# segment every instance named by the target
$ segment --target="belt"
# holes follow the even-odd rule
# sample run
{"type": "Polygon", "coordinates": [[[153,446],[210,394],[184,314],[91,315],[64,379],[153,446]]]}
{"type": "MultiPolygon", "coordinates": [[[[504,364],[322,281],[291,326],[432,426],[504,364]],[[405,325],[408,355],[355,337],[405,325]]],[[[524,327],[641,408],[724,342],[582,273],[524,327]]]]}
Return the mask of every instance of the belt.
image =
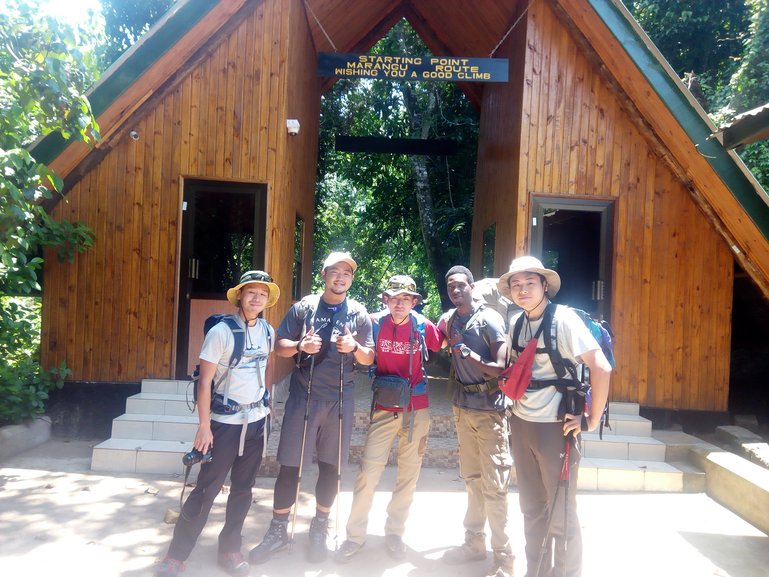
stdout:
{"type": "Polygon", "coordinates": [[[573,381],[565,379],[553,379],[551,380],[531,380],[527,387],[527,390],[540,390],[546,388],[550,386],[561,387],[573,386],[573,381]]]}
{"type": "Polygon", "coordinates": [[[211,408],[213,413],[221,415],[228,415],[251,410],[252,409],[258,407],[265,406],[266,404],[264,399],[255,402],[244,404],[236,404],[231,400],[228,399],[228,405],[223,405],[223,396],[216,394],[214,398],[219,397],[219,403],[211,408]]]}
{"type": "Polygon", "coordinates": [[[477,393],[486,392],[498,388],[498,384],[495,378],[494,379],[480,383],[474,384],[461,384],[462,387],[465,392],[473,392],[477,393]]]}

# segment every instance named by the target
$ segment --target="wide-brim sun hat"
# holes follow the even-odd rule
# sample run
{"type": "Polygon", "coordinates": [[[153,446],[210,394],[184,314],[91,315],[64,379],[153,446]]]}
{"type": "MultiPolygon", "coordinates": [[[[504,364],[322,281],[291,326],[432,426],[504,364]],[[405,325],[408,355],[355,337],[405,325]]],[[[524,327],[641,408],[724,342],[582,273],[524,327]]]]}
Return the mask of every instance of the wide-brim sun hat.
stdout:
{"type": "Polygon", "coordinates": [[[260,284],[266,286],[269,291],[268,300],[265,308],[269,308],[275,305],[279,298],[280,292],[279,286],[272,281],[272,277],[266,272],[257,270],[248,271],[242,275],[238,284],[227,291],[227,299],[235,307],[239,307],[239,292],[242,287],[249,284],[260,284]]]}
{"type": "Polygon", "coordinates": [[[525,256],[514,259],[511,263],[509,271],[500,276],[497,285],[499,292],[512,301],[512,296],[509,284],[509,278],[518,273],[527,272],[532,272],[544,276],[548,284],[547,293],[549,297],[554,297],[560,289],[561,283],[560,277],[556,271],[545,268],[540,260],[532,256],[525,256]]]}
{"type": "Polygon", "coordinates": [[[343,262],[347,264],[351,267],[353,274],[357,268],[357,264],[349,252],[331,252],[325,260],[323,264],[322,270],[339,263],[343,262]]]}
{"type": "Polygon", "coordinates": [[[404,275],[394,275],[388,280],[387,285],[380,297],[386,295],[389,297],[393,297],[402,294],[407,294],[416,298],[417,298],[419,303],[424,299],[416,290],[416,283],[410,276],[404,275]]]}

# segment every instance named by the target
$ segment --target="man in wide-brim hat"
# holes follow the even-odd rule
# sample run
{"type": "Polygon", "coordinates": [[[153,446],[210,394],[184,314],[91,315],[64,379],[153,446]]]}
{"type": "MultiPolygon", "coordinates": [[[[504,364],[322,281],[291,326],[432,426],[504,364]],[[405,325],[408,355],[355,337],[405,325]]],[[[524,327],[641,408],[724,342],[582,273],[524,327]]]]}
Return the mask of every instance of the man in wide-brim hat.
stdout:
{"type": "Polygon", "coordinates": [[[269,409],[267,401],[272,385],[272,370],[271,355],[275,340],[275,331],[260,315],[265,309],[275,305],[280,295],[280,290],[269,274],[263,271],[252,270],[243,274],[239,282],[226,293],[230,303],[238,309],[237,313],[223,319],[207,331],[200,355],[200,371],[197,386],[197,408],[199,423],[193,446],[202,455],[210,453],[211,459],[203,459],[195,488],[183,505],[167,555],[157,567],[156,577],[176,577],[181,571],[207,521],[210,509],[228,474],[231,480],[224,525],[218,538],[218,563],[228,574],[236,577],[248,575],[250,567],[241,554],[242,528],[252,501],[252,489],[262,458],[265,440],[265,425],[269,409]]]}
{"type": "Polygon", "coordinates": [[[555,572],[564,577],[576,577],[582,574],[582,546],[580,525],[576,510],[576,492],[573,488],[560,491],[557,487],[565,466],[572,480],[577,479],[581,453],[572,447],[579,442],[580,429],[591,430],[598,428],[608,395],[611,366],[588,328],[575,312],[567,307],[551,303],[549,299],[557,294],[561,286],[561,279],[557,272],[547,268],[534,256],[523,256],[512,261],[509,271],[501,276],[498,283],[499,291],[524,310],[510,322],[511,362],[515,361],[531,339],[537,338],[536,351],[546,350],[552,334],[562,360],[576,371],[577,365],[584,363],[589,369],[592,399],[586,415],[569,413],[570,403],[565,403],[578,385],[567,370],[565,375],[559,375],[549,354],[535,354],[531,371],[531,379],[522,397],[512,401],[510,423],[512,448],[526,541],[527,575],[549,575],[555,572]]]}

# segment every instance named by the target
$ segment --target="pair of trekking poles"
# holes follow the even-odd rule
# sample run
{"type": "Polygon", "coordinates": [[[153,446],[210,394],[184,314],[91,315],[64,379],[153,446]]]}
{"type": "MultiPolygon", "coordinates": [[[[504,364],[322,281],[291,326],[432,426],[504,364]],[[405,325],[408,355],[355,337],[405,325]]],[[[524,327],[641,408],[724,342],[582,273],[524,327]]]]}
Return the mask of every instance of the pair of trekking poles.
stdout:
{"type": "MultiPolygon", "coordinates": [[[[289,553],[291,551],[294,541],[297,514],[302,476],[311,397],[312,391],[315,355],[311,355],[307,396],[305,407],[303,428],[298,475],[291,526],[291,533],[289,543],[289,553]]],[[[341,488],[341,471],[342,449],[344,368],[347,353],[341,353],[339,388],[339,418],[337,462],[337,488],[336,501],[335,544],[335,550],[338,546],[339,534],[339,496],[341,488]]]]}

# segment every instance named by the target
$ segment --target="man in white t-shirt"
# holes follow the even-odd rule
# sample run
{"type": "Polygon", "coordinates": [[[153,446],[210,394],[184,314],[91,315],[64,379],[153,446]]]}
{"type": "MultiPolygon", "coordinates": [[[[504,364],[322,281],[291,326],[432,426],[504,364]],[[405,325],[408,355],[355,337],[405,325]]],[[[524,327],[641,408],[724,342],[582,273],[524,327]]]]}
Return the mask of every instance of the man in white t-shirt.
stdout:
{"type": "Polygon", "coordinates": [[[511,331],[520,315],[524,315],[518,343],[511,343],[512,360],[516,359],[528,342],[538,334],[537,349],[532,368],[532,377],[522,397],[513,401],[510,423],[512,448],[526,541],[527,577],[554,575],[561,577],[580,577],[582,568],[582,546],[580,526],[576,511],[576,491],[558,491],[558,485],[564,469],[570,474],[565,478],[576,488],[580,458],[579,450],[570,450],[578,443],[584,417],[586,429],[592,431],[598,427],[608,395],[611,366],[587,326],[572,310],[549,301],[560,290],[561,281],[557,272],[545,268],[539,260],[529,255],[513,260],[508,272],[501,276],[498,283],[499,292],[524,310],[510,322],[511,331]],[[562,399],[572,381],[561,383],[546,348],[544,332],[554,330],[558,349],[564,361],[575,365],[583,363],[589,368],[592,391],[591,405],[585,408],[585,413],[574,414],[562,406],[562,399]],[[550,324],[539,331],[542,322],[550,324]]]}
{"type": "Polygon", "coordinates": [[[240,552],[242,528],[252,500],[252,488],[263,456],[266,417],[269,413],[268,401],[272,383],[271,355],[275,340],[274,330],[260,315],[264,309],[273,306],[279,298],[280,290],[267,272],[250,271],[242,275],[239,284],[227,291],[227,299],[239,310],[232,318],[236,324],[232,327],[225,321],[219,322],[207,332],[200,355],[200,376],[197,386],[199,424],[193,447],[202,454],[211,453],[211,460],[202,462],[196,485],[183,505],[167,555],[157,569],[155,577],[175,577],[184,569],[184,565],[205,525],[211,507],[229,472],[231,481],[224,525],[219,535],[218,563],[227,573],[236,577],[249,575],[249,566],[240,552]],[[235,366],[230,366],[236,344],[234,330],[241,331],[243,347],[240,359],[235,366]]]}

